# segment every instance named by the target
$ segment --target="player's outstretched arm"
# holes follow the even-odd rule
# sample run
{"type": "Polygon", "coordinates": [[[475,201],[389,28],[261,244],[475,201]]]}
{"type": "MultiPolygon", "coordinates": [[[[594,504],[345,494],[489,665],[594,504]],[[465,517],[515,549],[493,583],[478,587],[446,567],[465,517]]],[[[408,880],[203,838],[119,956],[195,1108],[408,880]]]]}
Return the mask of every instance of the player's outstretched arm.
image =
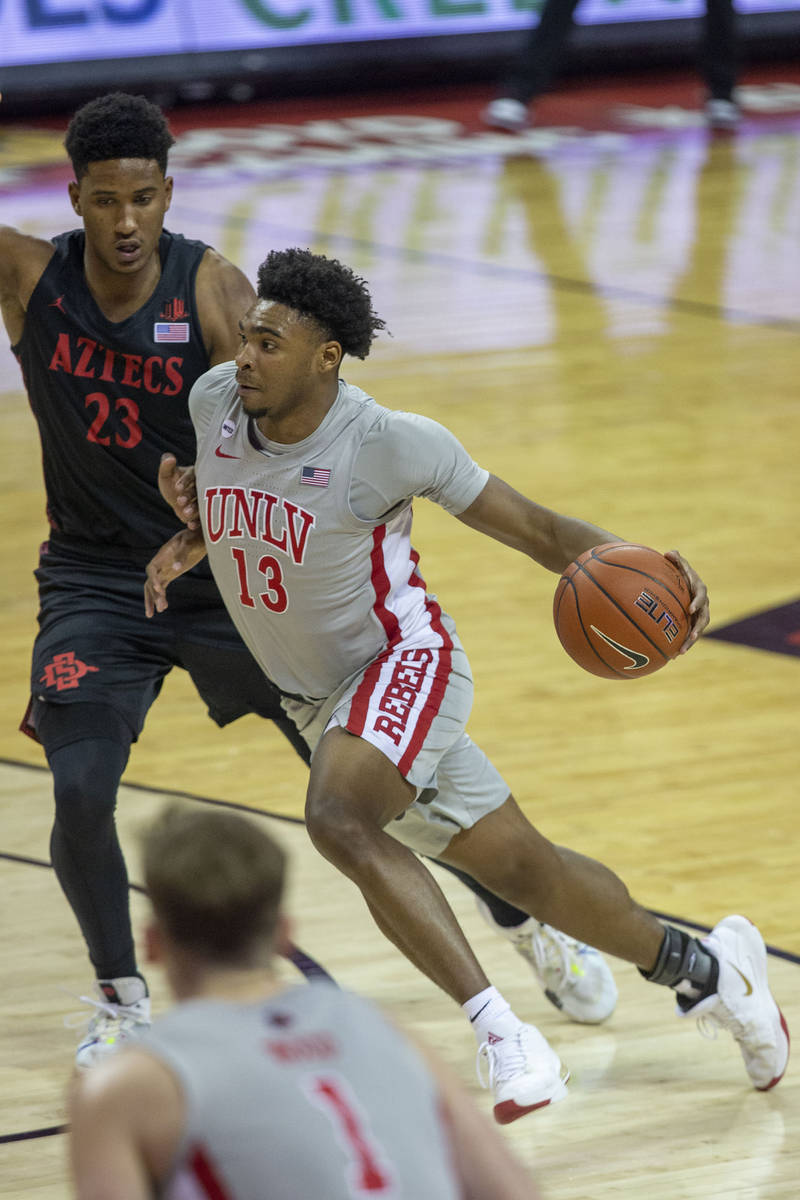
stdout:
{"type": "Polygon", "coordinates": [[[166,610],[168,603],[166,596],[166,590],[169,584],[196,565],[205,557],[206,551],[202,530],[198,529],[186,529],[180,531],[162,546],[146,566],[146,579],[144,587],[144,599],[145,611],[148,618],[166,610]]]}
{"type": "Polygon", "coordinates": [[[527,555],[544,567],[559,574],[584,551],[599,544],[621,540],[616,535],[587,522],[560,514],[544,507],[527,498],[498,477],[490,475],[485,487],[473,503],[459,515],[459,519],[471,527],[527,555]]]}
{"type": "Polygon", "coordinates": [[[212,248],[205,253],[198,270],[196,286],[196,297],[203,336],[211,367],[232,360],[239,351],[239,321],[253,304],[256,298],[255,292],[246,275],[212,248]]]}
{"type": "MultiPolygon", "coordinates": [[[[621,540],[618,536],[587,522],[555,512],[533,502],[496,476],[490,476],[484,489],[472,504],[458,516],[466,524],[527,555],[544,567],[559,574],[584,551],[601,544],[621,540]]],[[[669,551],[667,555],[682,571],[691,594],[692,628],[680,652],[685,653],[694,643],[708,624],[709,614],[707,590],[700,576],[677,551],[669,551]]]]}

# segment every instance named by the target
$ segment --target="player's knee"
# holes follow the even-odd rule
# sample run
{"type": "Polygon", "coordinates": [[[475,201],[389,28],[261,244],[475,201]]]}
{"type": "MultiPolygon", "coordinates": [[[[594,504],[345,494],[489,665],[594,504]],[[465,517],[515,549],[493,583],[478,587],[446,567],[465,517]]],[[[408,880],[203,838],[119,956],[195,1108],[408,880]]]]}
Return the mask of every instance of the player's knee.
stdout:
{"type": "Polygon", "coordinates": [[[358,814],[352,807],[332,796],[309,793],[306,803],[305,816],[306,828],[315,847],[323,856],[348,874],[353,873],[368,856],[368,847],[374,839],[375,831],[359,818],[358,814]]]}
{"type": "Polygon", "coordinates": [[[62,832],[72,839],[95,840],[112,825],[116,803],[118,785],[127,756],[112,742],[101,741],[72,744],[52,753],[50,763],[53,779],[56,821],[62,832]]]}

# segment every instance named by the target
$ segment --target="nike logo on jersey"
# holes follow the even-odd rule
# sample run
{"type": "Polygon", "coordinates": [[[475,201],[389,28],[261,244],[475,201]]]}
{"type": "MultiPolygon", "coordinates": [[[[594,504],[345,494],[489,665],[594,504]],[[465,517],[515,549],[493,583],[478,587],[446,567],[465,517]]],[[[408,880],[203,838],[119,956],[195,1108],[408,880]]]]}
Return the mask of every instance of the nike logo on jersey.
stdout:
{"type": "Polygon", "coordinates": [[[64,295],[62,294],[54,301],[49,304],[49,307],[56,307],[62,314],[66,314],[63,305],[64,295]]]}
{"type": "Polygon", "coordinates": [[[730,964],[744,983],[746,989],[744,995],[748,996],[752,994],[753,988],[752,984],[749,980],[734,964],[730,964]]]}
{"type": "Polygon", "coordinates": [[[221,450],[221,446],[217,446],[215,450],[215,454],[217,457],[229,459],[237,459],[241,456],[239,456],[228,454],[221,450]]]}
{"type": "Polygon", "coordinates": [[[649,661],[649,657],[636,651],[624,646],[607,635],[593,625],[589,628],[611,647],[630,660],[630,665],[624,667],[624,670],[631,670],[640,669],[648,665],[649,661]]]}

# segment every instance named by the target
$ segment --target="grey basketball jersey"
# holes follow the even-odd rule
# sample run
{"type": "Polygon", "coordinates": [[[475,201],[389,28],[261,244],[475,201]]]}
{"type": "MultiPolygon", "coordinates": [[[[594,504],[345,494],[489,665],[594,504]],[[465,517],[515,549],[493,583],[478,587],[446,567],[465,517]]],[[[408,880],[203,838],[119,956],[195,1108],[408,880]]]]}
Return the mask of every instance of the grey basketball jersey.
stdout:
{"type": "Polygon", "coordinates": [[[240,406],[233,362],[213,368],[196,383],[189,402],[198,437],[197,474],[199,507],[210,563],[221,594],[242,637],[269,677],[285,692],[311,700],[322,700],[389,647],[413,650],[450,645],[438,604],[427,592],[410,539],[412,497],[424,494],[458,514],[476,498],[488,478],[447,430],[424,417],[390,412],[357,388],[340,381],[338,397],[320,426],[304,441],[283,447],[265,442],[240,406]],[[374,515],[355,510],[354,494],[373,498],[374,515]]]}
{"type": "Polygon", "coordinates": [[[158,1020],[139,1044],[170,1067],[180,1082],[187,1108],[186,1124],[173,1174],[163,1194],[168,1200],[213,1197],[217,1200],[366,1200],[454,1200],[460,1193],[453,1174],[434,1081],[416,1050],[365,1000],[323,982],[296,986],[254,1006],[204,1000],[189,1001],[158,1020]]]}

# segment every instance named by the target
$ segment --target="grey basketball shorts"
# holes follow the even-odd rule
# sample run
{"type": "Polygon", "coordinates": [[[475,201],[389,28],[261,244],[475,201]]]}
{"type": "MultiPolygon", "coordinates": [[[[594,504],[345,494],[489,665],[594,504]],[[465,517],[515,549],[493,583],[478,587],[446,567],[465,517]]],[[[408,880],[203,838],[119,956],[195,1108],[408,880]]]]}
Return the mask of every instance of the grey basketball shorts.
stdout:
{"type": "Polygon", "coordinates": [[[403,644],[390,649],[345,681],[329,699],[316,703],[284,698],[284,708],[298,727],[312,753],[326,730],[337,725],[369,742],[391,760],[417,791],[417,798],[403,814],[388,825],[386,831],[418,853],[437,857],[459,831],[472,827],[482,817],[502,806],[511,790],[481,749],[469,738],[465,727],[472,705],[473,691],[472,676],[467,656],[453,632],[451,649],[403,644]]]}

